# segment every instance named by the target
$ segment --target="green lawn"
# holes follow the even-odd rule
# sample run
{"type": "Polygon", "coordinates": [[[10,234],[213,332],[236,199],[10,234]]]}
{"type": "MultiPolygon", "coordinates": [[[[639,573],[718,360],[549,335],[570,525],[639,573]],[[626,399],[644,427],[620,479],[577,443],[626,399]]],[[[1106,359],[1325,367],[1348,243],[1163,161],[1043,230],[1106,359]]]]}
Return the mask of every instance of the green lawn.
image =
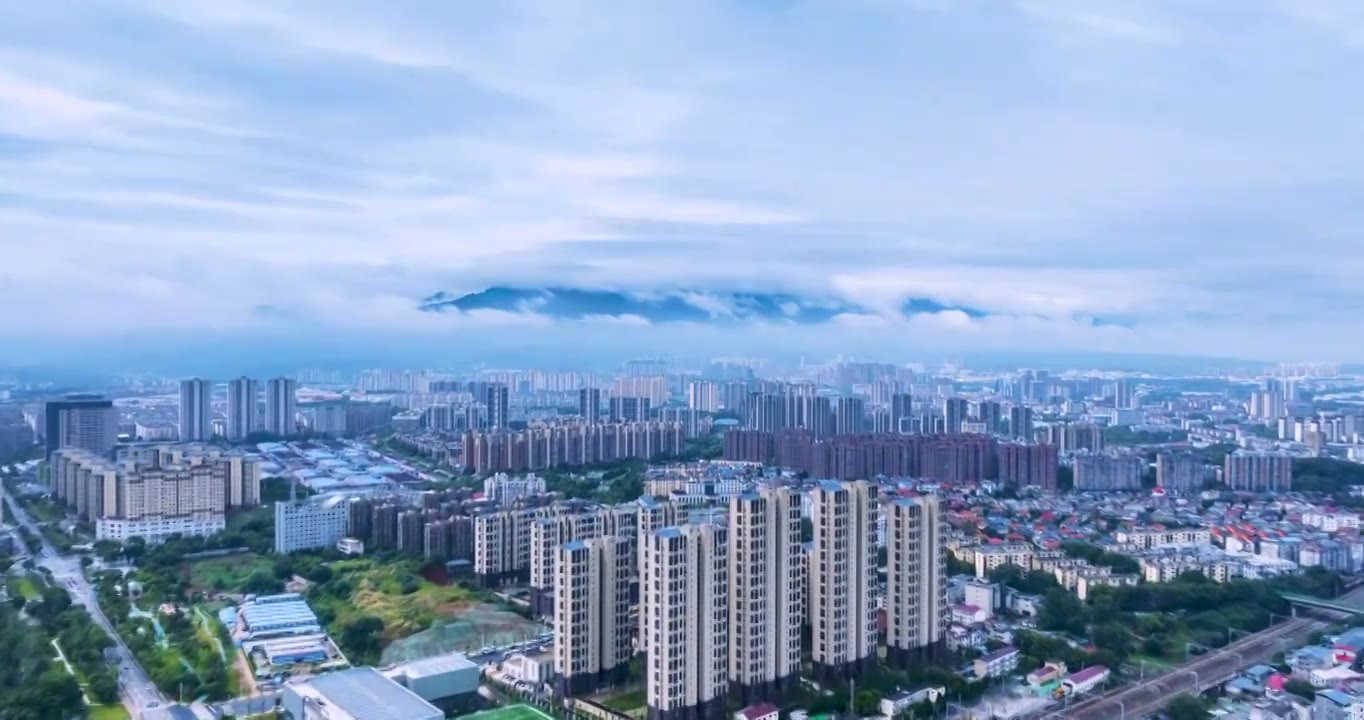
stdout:
{"type": "Polygon", "coordinates": [[[89,706],[87,714],[88,720],[130,720],[130,715],[124,706],[120,705],[102,705],[98,706],[89,706]]]}
{"type": "Polygon", "coordinates": [[[20,496],[21,504],[38,522],[51,522],[63,519],[65,515],[62,508],[45,496],[20,496]]]}
{"type": "Polygon", "coordinates": [[[45,584],[39,576],[34,573],[30,573],[25,575],[17,577],[11,577],[9,581],[9,585],[11,592],[17,592],[29,601],[40,599],[42,589],[45,584]]]}
{"type": "Polygon", "coordinates": [[[234,591],[241,587],[253,572],[259,571],[272,575],[274,566],[270,560],[251,553],[244,553],[235,555],[198,560],[189,566],[189,579],[192,586],[199,589],[209,589],[223,591],[234,591]]]}

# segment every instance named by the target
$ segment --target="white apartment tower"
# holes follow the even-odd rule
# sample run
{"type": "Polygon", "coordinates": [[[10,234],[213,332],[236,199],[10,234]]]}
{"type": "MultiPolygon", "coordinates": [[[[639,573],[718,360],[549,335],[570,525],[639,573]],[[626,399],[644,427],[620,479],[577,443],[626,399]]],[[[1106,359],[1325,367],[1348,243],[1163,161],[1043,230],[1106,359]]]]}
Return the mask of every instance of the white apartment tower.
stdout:
{"type": "Polygon", "coordinates": [[[267,380],[266,397],[265,431],[276,435],[285,436],[293,435],[297,432],[296,421],[296,399],[297,385],[295,379],[284,377],[278,377],[267,380]]]}
{"type": "Polygon", "coordinates": [[[212,409],[211,400],[213,383],[209,380],[194,378],[181,381],[179,409],[179,441],[184,442],[206,441],[212,438],[212,409]]]}
{"type": "Polygon", "coordinates": [[[565,514],[536,521],[530,528],[530,550],[531,554],[529,574],[532,610],[536,616],[550,616],[555,612],[554,595],[558,574],[555,565],[561,546],[570,542],[595,538],[604,535],[603,529],[604,511],[590,511],[565,514]]]}
{"type": "Polygon", "coordinates": [[[763,701],[774,701],[798,684],[801,653],[801,631],[804,590],[803,556],[801,546],[801,497],[790,488],[764,486],[729,499],[729,614],[730,636],[729,670],[730,690],[745,707],[763,701]]]}
{"type": "Polygon", "coordinates": [[[637,626],[632,620],[631,582],[637,569],[632,538],[609,536],[569,542],[559,546],[555,554],[554,565],[556,591],[553,595],[555,691],[560,698],[587,694],[628,679],[628,666],[633,654],[633,641],[637,626]]]}
{"type": "Polygon", "coordinates": [[[877,534],[879,510],[876,485],[866,481],[845,482],[821,481],[811,490],[811,515],[815,543],[809,557],[809,604],[812,656],[816,678],[829,681],[855,676],[875,664],[877,641],[876,601],[872,594],[877,580],[877,534]]]}
{"type": "Polygon", "coordinates": [[[693,410],[704,412],[716,412],[720,406],[718,386],[713,382],[702,380],[690,382],[688,389],[688,407],[693,410]]]}
{"type": "Polygon", "coordinates": [[[885,604],[887,615],[887,663],[901,667],[942,657],[945,649],[945,633],[948,619],[946,583],[945,548],[939,499],[934,495],[915,497],[897,497],[885,503],[887,560],[888,566],[885,604]]]}
{"type": "Polygon", "coordinates": [[[713,525],[684,525],[660,529],[642,539],[643,573],[641,580],[642,610],[646,652],[647,715],[650,720],[706,720],[725,717],[727,697],[728,621],[728,529],[713,525]]]}
{"type": "Polygon", "coordinates": [[[258,384],[256,380],[245,377],[229,380],[228,389],[227,438],[233,440],[240,440],[259,430],[258,419],[259,404],[258,399],[258,384]]]}

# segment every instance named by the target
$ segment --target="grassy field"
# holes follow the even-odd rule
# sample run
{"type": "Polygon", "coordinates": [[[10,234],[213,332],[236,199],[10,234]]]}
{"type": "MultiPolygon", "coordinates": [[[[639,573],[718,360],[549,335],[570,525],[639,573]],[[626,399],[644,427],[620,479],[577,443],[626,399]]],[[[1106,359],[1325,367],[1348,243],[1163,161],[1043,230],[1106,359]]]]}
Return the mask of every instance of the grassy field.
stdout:
{"type": "Polygon", "coordinates": [[[372,560],[360,558],[332,563],[334,573],[351,581],[354,587],[348,598],[327,598],[323,601],[341,623],[362,615],[372,615],[384,620],[386,637],[390,640],[405,637],[430,626],[437,618],[449,616],[474,598],[469,590],[456,586],[441,586],[412,575],[404,565],[378,565],[372,560]],[[416,584],[404,589],[403,581],[416,584]],[[413,590],[404,594],[405,589],[413,590]]]}
{"type": "Polygon", "coordinates": [[[11,594],[18,594],[30,601],[41,598],[41,593],[45,583],[40,576],[35,573],[30,573],[20,576],[11,576],[8,581],[9,590],[11,594]]]}
{"type": "Polygon", "coordinates": [[[87,713],[88,720],[130,720],[130,715],[124,706],[120,705],[109,705],[105,706],[90,706],[87,713]]]}
{"type": "Polygon", "coordinates": [[[189,582],[194,589],[201,590],[234,591],[241,587],[253,572],[273,573],[273,563],[269,560],[251,553],[241,554],[198,560],[188,566],[189,582]]]}

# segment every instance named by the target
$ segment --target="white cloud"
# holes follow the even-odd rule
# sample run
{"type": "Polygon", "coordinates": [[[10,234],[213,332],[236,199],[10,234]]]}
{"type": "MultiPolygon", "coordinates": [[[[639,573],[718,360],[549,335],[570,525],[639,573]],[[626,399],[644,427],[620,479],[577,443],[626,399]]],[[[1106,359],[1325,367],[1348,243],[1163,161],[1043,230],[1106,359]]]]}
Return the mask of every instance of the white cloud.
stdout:
{"type": "MultiPolygon", "coordinates": [[[[419,314],[419,299],[440,288],[459,294],[498,284],[677,292],[716,317],[729,317],[724,291],[785,292],[868,307],[816,331],[772,322],[755,334],[785,342],[913,333],[968,345],[1089,347],[1251,353],[1364,351],[1354,334],[1303,334],[1290,315],[1334,318],[1364,303],[1352,271],[1359,221],[1351,201],[1361,186],[1364,100],[1346,91],[1364,68],[1355,3],[1224,4],[1016,0],[1014,12],[950,2],[795,3],[748,9],[709,0],[660,8],[574,3],[421,4],[404,13],[363,1],[308,2],[92,2],[81,14],[28,5],[0,30],[0,303],[30,309],[0,318],[2,336],[50,328],[86,332],[89,323],[120,330],[307,325],[435,332],[445,328],[549,327],[536,313],[419,314]],[[899,317],[907,298],[986,313],[985,319],[952,310],[899,317]],[[75,269],[87,293],[58,292],[75,269]],[[1204,331],[1189,318],[1219,318],[1204,331]],[[1095,327],[1113,317],[1134,327],[1095,327]]],[[[720,337],[700,328],[651,327],[642,335],[720,337]]],[[[639,318],[602,318],[576,325],[583,333],[639,318]]]]}

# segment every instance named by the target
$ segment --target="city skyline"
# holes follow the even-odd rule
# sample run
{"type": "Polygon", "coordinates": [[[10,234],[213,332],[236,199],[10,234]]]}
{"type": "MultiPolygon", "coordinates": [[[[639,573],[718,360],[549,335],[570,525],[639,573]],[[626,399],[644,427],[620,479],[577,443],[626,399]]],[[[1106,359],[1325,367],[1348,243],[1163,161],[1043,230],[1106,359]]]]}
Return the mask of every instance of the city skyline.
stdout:
{"type": "Polygon", "coordinates": [[[1364,355],[1347,319],[1360,302],[1348,199],[1360,185],[1355,95],[1339,89],[1359,72],[1362,16],[1348,3],[1221,4],[1193,10],[1176,3],[1009,2],[985,7],[939,0],[679,5],[661,9],[529,4],[474,8],[433,4],[405,14],[360,3],[327,8],[239,0],[200,6],[142,0],[13,8],[0,37],[0,193],[7,259],[0,296],[9,306],[0,337],[21,342],[16,358],[38,362],[90,341],[151,338],[160,354],[216,342],[248,355],[286,342],[318,356],[356,345],[395,351],[456,345],[472,333],[492,347],[695,347],[895,353],[1085,351],[1348,361],[1364,355]],[[70,272],[80,272],[81,293],[67,292],[70,272]]]}

